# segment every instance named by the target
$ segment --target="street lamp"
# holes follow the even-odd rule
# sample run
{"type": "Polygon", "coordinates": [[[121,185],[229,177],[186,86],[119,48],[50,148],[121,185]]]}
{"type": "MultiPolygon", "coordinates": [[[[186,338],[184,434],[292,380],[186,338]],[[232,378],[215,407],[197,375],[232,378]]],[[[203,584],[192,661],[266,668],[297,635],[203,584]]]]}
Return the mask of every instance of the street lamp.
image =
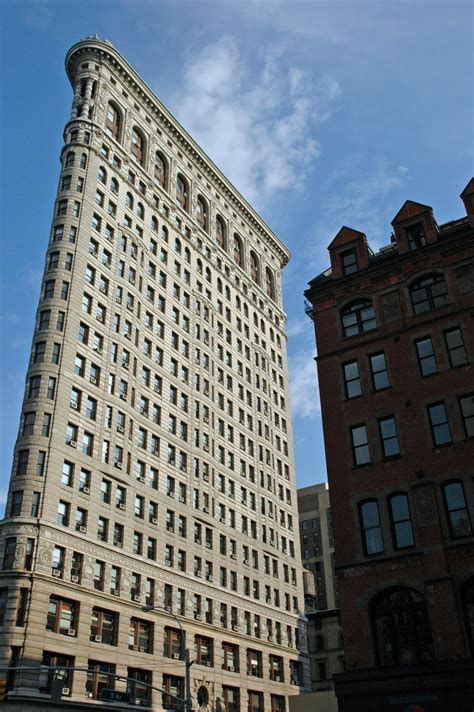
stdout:
{"type": "Polygon", "coordinates": [[[181,648],[185,664],[185,697],[184,712],[192,712],[191,690],[190,679],[190,669],[194,661],[190,661],[190,652],[186,645],[185,633],[180,621],[174,613],[167,607],[159,605],[148,605],[143,607],[144,611],[149,612],[157,610],[162,610],[169,614],[174,619],[178,625],[180,630],[180,634],[181,648]]]}

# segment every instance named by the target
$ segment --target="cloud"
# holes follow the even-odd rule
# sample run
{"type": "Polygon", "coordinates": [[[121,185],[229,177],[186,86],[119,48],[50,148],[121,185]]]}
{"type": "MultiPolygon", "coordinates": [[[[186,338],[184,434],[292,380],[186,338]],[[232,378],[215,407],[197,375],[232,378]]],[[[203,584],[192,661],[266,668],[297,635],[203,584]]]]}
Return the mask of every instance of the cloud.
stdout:
{"type": "Polygon", "coordinates": [[[315,81],[307,72],[292,64],[285,55],[285,47],[278,45],[268,46],[252,69],[246,63],[235,40],[227,35],[202,48],[188,59],[180,88],[176,93],[173,102],[177,116],[204,149],[249,201],[260,208],[278,193],[284,190],[301,188],[320,153],[320,146],[314,135],[315,126],[327,120],[335,109],[340,90],[337,80],[328,76],[315,81]]]}
{"type": "Polygon", "coordinates": [[[292,413],[295,418],[312,418],[320,413],[320,404],[316,365],[314,359],[314,350],[305,350],[297,353],[293,356],[289,356],[289,369],[291,401],[292,413]]]}
{"type": "Polygon", "coordinates": [[[286,327],[285,331],[288,338],[293,338],[300,335],[309,333],[312,334],[312,330],[309,323],[308,319],[294,320],[290,319],[286,327]]]}
{"type": "Polygon", "coordinates": [[[39,30],[46,30],[50,25],[53,18],[53,14],[50,6],[48,0],[30,0],[29,4],[25,4],[25,9],[27,9],[27,13],[25,16],[25,22],[32,27],[39,30]]]}

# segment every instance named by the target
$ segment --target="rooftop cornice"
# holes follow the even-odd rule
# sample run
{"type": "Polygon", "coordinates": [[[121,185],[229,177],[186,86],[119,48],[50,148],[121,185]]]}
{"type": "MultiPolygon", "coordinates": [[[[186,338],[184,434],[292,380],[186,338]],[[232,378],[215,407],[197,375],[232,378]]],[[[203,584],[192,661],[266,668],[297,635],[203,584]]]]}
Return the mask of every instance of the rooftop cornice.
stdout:
{"type": "Polygon", "coordinates": [[[107,40],[103,41],[94,36],[79,41],[70,48],[66,56],[65,63],[66,72],[72,85],[75,74],[74,60],[78,55],[87,52],[93,52],[100,56],[101,61],[109,60],[116,70],[140,99],[144,102],[150,111],[167,129],[207,176],[213,181],[223,194],[236,208],[242,212],[259,236],[269,242],[272,250],[279,255],[282,266],[286,265],[290,258],[290,251],[252,207],[192,138],[124,58],[107,40]]]}

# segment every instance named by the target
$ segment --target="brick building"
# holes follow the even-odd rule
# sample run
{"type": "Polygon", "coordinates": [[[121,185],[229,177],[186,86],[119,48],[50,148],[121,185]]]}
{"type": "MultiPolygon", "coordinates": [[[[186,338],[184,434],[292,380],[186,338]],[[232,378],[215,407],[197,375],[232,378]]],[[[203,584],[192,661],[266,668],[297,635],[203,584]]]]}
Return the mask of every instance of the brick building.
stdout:
{"type": "Polygon", "coordinates": [[[5,517],[0,528],[0,665],[22,668],[8,676],[8,703],[25,711],[50,705],[55,665],[66,669],[59,691],[62,707],[116,709],[111,690],[136,705],[155,710],[183,709],[180,701],[191,692],[193,707],[231,712],[288,712],[288,698],[309,688],[308,666],[289,399],[281,272],[290,257],[287,249],[223,175],[110,43],[89,37],[71,47],[65,66],[73,91],[72,111],[64,131],[59,181],[46,257],[5,517]]]}
{"type": "Polygon", "coordinates": [[[312,280],[305,294],[315,326],[318,354],[317,359],[334,532],[346,671],[335,676],[340,712],[471,712],[474,705],[474,481],[474,367],[474,179],[461,194],[468,216],[437,226],[431,207],[407,200],[394,219],[391,243],[374,255],[363,233],[343,227],[329,246],[331,268],[312,280]]]}

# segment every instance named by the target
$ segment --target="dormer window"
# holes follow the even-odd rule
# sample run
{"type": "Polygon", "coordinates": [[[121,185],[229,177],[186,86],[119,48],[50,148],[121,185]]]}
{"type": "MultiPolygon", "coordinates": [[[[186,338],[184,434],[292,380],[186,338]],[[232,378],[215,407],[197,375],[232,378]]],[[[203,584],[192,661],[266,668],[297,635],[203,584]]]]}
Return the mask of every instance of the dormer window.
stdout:
{"type": "Polygon", "coordinates": [[[357,272],[358,271],[357,258],[355,249],[351,249],[344,252],[340,255],[341,259],[343,272],[344,276],[347,276],[357,272]]]}
{"type": "Polygon", "coordinates": [[[426,243],[423,226],[423,224],[421,221],[407,227],[406,232],[410,251],[413,251],[425,246],[426,243]]]}

